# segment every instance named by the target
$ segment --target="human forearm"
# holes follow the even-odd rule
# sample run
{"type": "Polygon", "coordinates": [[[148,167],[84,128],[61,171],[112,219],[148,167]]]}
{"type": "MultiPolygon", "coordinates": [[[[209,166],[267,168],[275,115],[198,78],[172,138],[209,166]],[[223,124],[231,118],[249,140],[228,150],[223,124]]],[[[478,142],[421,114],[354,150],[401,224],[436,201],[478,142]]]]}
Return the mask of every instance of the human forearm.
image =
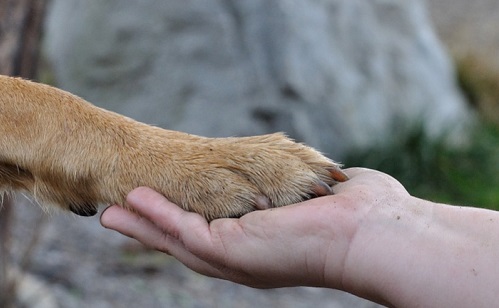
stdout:
{"type": "Polygon", "coordinates": [[[438,204],[410,197],[402,207],[393,206],[383,207],[373,212],[358,233],[352,243],[345,266],[345,289],[361,296],[398,307],[471,307],[490,306],[495,299],[494,281],[499,274],[494,259],[499,253],[498,225],[499,217],[498,213],[479,209],[457,207],[438,204]]]}

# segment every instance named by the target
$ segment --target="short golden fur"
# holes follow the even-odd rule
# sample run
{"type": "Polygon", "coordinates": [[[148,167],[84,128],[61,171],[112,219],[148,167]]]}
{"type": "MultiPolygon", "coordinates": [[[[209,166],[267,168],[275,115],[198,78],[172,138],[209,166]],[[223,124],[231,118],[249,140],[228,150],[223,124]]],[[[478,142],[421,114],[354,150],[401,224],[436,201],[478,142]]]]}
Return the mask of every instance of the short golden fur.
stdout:
{"type": "Polygon", "coordinates": [[[139,186],[149,186],[184,208],[201,214],[208,219],[223,217],[236,217],[253,210],[290,204],[315,196],[331,194],[330,186],[337,182],[347,180],[338,165],[311,148],[292,141],[281,134],[236,138],[206,138],[150,126],[95,106],[72,94],[49,86],[17,78],[0,75],[0,191],[23,190],[29,192],[42,204],[53,204],[83,216],[96,214],[98,204],[124,204],[127,193],[139,186]]]}

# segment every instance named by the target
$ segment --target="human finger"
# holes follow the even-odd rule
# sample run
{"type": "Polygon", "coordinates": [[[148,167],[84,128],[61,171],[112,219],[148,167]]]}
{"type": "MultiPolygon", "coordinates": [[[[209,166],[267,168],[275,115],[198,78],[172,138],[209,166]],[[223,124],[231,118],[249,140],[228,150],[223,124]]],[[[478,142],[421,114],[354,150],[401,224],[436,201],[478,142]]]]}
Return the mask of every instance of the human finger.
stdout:
{"type": "Polygon", "coordinates": [[[137,214],[116,205],[107,208],[101,215],[101,224],[105,227],[119,232],[124,235],[137,240],[147,246],[162,252],[169,254],[173,256],[185,265],[195,271],[201,274],[213,277],[224,278],[221,272],[210,264],[202,260],[188,251],[182,243],[177,239],[172,237],[165,233],[155,225],[146,219],[137,214]]]}

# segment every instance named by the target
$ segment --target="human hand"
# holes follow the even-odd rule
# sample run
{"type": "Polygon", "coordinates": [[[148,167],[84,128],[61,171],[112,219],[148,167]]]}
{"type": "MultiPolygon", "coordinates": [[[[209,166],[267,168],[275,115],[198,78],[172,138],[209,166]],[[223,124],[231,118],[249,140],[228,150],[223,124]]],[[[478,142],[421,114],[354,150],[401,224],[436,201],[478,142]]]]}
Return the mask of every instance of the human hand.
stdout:
{"type": "Polygon", "coordinates": [[[303,285],[328,287],[344,289],[344,266],[351,243],[361,223],[373,208],[409,197],[409,195],[397,181],[386,175],[372,170],[356,168],[345,170],[351,180],[334,186],[335,195],[318,198],[297,204],[268,210],[251,212],[238,219],[216,219],[209,224],[200,215],[184,211],[151,189],[142,187],[136,189],[128,195],[127,203],[139,214],[133,213],[117,206],[112,206],[105,210],[101,217],[102,225],[136,239],[146,245],[172,255],[190,268],[204,275],[225,279],[253,287],[266,288],[303,285]]]}

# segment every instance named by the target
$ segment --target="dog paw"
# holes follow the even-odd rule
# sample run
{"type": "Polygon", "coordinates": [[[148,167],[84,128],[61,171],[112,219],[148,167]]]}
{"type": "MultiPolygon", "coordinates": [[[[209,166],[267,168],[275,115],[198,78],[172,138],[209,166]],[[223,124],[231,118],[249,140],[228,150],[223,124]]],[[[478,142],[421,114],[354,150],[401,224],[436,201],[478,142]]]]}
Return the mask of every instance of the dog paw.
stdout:
{"type": "Polygon", "coordinates": [[[348,177],[342,172],[339,165],[313,149],[302,144],[294,142],[281,134],[271,134],[262,136],[235,138],[205,139],[203,146],[196,145],[196,150],[192,150],[183,156],[184,164],[184,169],[177,181],[176,189],[163,192],[166,197],[188,210],[199,213],[209,220],[222,217],[239,217],[251,211],[283,206],[316,197],[332,194],[331,186],[338,182],[346,181],[348,177]]]}

